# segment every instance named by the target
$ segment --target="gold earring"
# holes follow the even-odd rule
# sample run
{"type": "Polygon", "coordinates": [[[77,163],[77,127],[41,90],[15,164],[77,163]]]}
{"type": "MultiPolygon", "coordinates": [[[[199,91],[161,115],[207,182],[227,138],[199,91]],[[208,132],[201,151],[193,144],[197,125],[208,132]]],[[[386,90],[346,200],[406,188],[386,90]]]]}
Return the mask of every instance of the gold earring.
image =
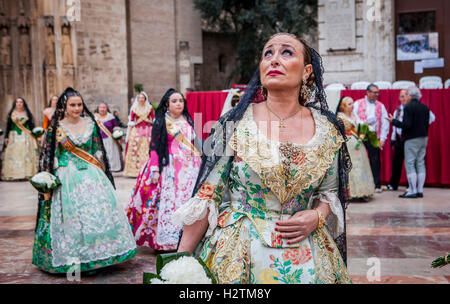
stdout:
{"type": "Polygon", "coordinates": [[[266,100],[267,96],[267,91],[263,86],[262,84],[260,88],[260,90],[261,88],[260,93],[266,100]]]}
{"type": "Polygon", "coordinates": [[[306,102],[310,99],[312,94],[311,89],[311,88],[307,86],[307,82],[305,78],[303,81],[303,83],[301,89],[301,93],[302,99],[306,102]]]}

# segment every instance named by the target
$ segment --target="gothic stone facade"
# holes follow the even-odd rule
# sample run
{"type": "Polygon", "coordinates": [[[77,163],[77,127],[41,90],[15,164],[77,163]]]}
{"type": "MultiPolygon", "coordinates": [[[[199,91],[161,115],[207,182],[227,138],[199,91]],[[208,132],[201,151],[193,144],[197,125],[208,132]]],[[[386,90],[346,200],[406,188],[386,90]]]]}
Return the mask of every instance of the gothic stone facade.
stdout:
{"type": "Polygon", "coordinates": [[[90,109],[94,110],[101,101],[107,102],[112,110],[119,110],[122,121],[126,119],[128,112],[128,100],[135,95],[134,84],[141,83],[148,94],[151,102],[157,103],[168,88],[177,88],[183,92],[188,88],[201,89],[201,67],[203,63],[203,44],[200,13],[194,9],[193,0],[92,0],[72,1],[69,7],[66,0],[0,0],[0,128],[4,128],[6,123],[6,115],[14,99],[19,96],[25,98],[35,116],[37,124],[43,121],[42,110],[47,106],[52,95],[58,95],[68,86],[72,86],[81,92],[90,109]]]}

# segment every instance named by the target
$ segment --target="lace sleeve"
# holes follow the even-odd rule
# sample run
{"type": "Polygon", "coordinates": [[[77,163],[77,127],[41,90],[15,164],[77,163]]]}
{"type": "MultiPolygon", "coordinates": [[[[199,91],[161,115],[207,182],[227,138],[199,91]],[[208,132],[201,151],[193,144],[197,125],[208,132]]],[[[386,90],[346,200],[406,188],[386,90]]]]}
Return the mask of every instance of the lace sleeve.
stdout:
{"type": "Polygon", "coordinates": [[[334,160],[330,168],[329,168],[314,197],[314,203],[317,204],[321,202],[329,204],[331,210],[331,214],[327,217],[325,225],[332,236],[335,238],[344,232],[344,212],[340,200],[338,196],[338,187],[339,185],[337,169],[338,171],[338,158],[336,152],[334,160]]]}
{"type": "Polygon", "coordinates": [[[211,235],[217,224],[219,206],[223,201],[225,191],[231,165],[232,157],[227,157],[223,156],[216,164],[213,170],[205,181],[201,185],[197,193],[174,213],[173,218],[174,222],[178,225],[190,225],[199,220],[204,218],[209,210],[208,220],[209,226],[205,236],[211,235]]]}

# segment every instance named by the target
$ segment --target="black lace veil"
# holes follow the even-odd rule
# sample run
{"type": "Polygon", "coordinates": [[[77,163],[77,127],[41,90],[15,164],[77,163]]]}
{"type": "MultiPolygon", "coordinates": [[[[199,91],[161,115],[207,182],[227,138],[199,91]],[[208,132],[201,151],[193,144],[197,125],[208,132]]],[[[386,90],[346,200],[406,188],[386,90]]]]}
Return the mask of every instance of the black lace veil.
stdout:
{"type": "Polygon", "coordinates": [[[150,144],[150,151],[153,150],[157,152],[159,160],[159,172],[162,172],[163,167],[167,166],[169,162],[169,151],[167,133],[166,121],[165,116],[169,109],[169,104],[170,96],[175,93],[179,93],[182,97],[184,102],[184,108],[182,114],[190,125],[194,128],[194,124],[193,120],[188,111],[187,106],[186,99],[182,93],[170,87],[163,96],[155,113],[155,120],[152,127],[152,136],[150,144]]]}
{"type": "MultiPolygon", "coordinates": [[[[225,153],[227,143],[234,131],[238,121],[242,118],[250,103],[254,102],[260,98],[262,91],[261,89],[260,72],[258,67],[247,86],[239,104],[221,117],[212,129],[210,135],[205,142],[204,146],[200,171],[193,193],[195,195],[202,183],[205,182],[215,165],[225,153]]],[[[336,128],[346,141],[345,129],[341,120],[337,118],[335,114],[329,111],[323,86],[323,68],[321,56],[314,50],[301,41],[303,45],[309,49],[311,56],[311,62],[313,69],[314,81],[310,87],[312,92],[311,96],[306,102],[302,102],[302,97],[299,95],[299,102],[304,104],[304,106],[313,108],[319,110],[336,128]]],[[[344,233],[338,236],[335,240],[344,261],[346,264],[346,244],[345,221],[345,212],[348,202],[348,174],[351,169],[351,162],[345,141],[340,148],[338,157],[339,191],[338,195],[344,211],[344,233]]]]}

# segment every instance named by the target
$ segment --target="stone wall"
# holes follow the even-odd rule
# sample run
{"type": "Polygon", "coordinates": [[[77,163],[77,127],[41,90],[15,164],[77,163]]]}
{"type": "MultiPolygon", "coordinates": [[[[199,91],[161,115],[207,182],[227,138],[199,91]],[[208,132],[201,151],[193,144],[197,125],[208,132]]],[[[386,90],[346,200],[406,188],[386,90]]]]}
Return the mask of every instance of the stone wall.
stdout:
{"type": "Polygon", "coordinates": [[[161,0],[134,0],[128,2],[130,13],[131,70],[132,69],[129,91],[133,92],[133,85],[141,82],[151,101],[157,103],[168,88],[175,88],[185,92],[186,88],[195,86],[195,64],[203,64],[200,13],[194,9],[193,0],[177,0],[173,1],[161,0]]]}
{"type": "Polygon", "coordinates": [[[212,32],[203,32],[203,53],[204,63],[201,70],[202,76],[202,81],[200,89],[205,91],[212,90],[221,90],[230,88],[232,84],[236,83],[239,79],[239,75],[231,75],[233,71],[237,66],[238,62],[238,58],[230,36],[231,35],[212,32]],[[221,71],[219,65],[219,61],[221,61],[221,71]]]}
{"type": "Polygon", "coordinates": [[[76,88],[81,92],[91,111],[102,101],[108,103],[111,110],[118,110],[123,121],[127,116],[128,82],[126,20],[126,9],[124,0],[82,0],[81,5],[81,20],[74,23],[76,39],[75,43],[76,55],[76,88]]]}
{"type": "MultiPolygon", "coordinates": [[[[323,59],[325,71],[324,80],[326,84],[337,82],[346,84],[350,84],[357,81],[389,81],[391,82],[395,80],[395,40],[394,0],[386,0],[371,1],[363,0],[319,0],[318,9],[319,33],[319,52],[323,59]],[[337,2],[339,6],[346,1],[355,1],[356,47],[354,50],[330,52],[327,43],[328,38],[326,32],[327,19],[325,15],[326,6],[333,2],[337,2]]],[[[348,33],[341,33],[337,31],[333,35],[348,35],[348,33]]]]}

